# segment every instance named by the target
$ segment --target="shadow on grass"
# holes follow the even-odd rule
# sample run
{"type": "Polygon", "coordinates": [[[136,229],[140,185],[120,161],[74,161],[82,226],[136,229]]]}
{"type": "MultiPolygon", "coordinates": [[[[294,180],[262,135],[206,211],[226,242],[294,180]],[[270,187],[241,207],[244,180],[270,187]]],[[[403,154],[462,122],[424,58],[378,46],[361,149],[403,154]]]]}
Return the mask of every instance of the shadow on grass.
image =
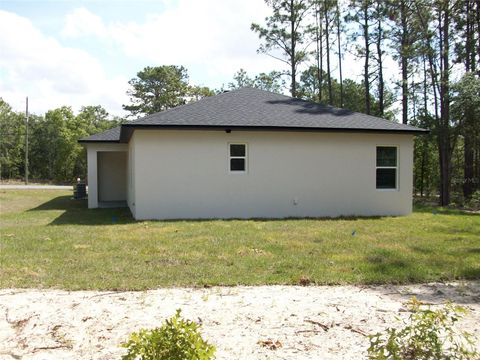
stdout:
{"type": "MultiPolygon", "coordinates": [[[[393,285],[422,283],[429,282],[432,276],[431,272],[435,268],[433,259],[429,258],[423,261],[428,261],[428,265],[422,261],[416,260],[412,257],[407,257],[396,251],[385,249],[375,249],[365,257],[366,265],[365,274],[371,273],[373,279],[378,280],[371,284],[384,283],[393,285]]],[[[433,284],[428,284],[422,285],[422,289],[414,292],[399,292],[398,294],[402,296],[407,300],[415,295],[419,300],[434,303],[441,303],[448,300],[452,300],[457,303],[477,303],[480,299],[480,267],[475,266],[461,268],[444,278],[441,274],[434,275],[434,279],[440,279],[440,281],[456,281],[462,284],[462,281],[467,281],[467,285],[456,287],[447,283],[437,282],[433,284]]],[[[410,249],[423,255],[432,255],[429,249],[418,247],[410,247],[410,249]]],[[[381,293],[387,290],[382,287],[378,289],[381,293]]],[[[477,254],[478,248],[473,248],[472,252],[477,254]]]]}
{"type": "Polygon", "coordinates": [[[385,249],[375,249],[369,254],[365,258],[367,264],[368,272],[381,276],[387,278],[391,278],[401,282],[404,281],[416,281],[417,272],[411,261],[409,261],[396,252],[385,249]]]}
{"type": "Polygon", "coordinates": [[[27,211],[38,211],[61,210],[64,212],[52,221],[49,225],[102,225],[123,224],[127,224],[135,222],[128,208],[116,208],[94,209],[88,209],[87,202],[86,200],[75,200],[70,196],[59,196],[27,211]]]}
{"type": "Polygon", "coordinates": [[[435,215],[455,215],[480,217],[480,213],[472,212],[467,211],[465,210],[450,208],[435,206],[424,205],[420,204],[416,204],[414,207],[414,212],[419,213],[427,213],[435,215]]]}
{"type": "Polygon", "coordinates": [[[183,222],[187,221],[196,222],[227,221],[242,221],[265,222],[277,222],[300,221],[349,221],[372,220],[380,220],[388,217],[382,216],[349,216],[327,217],[299,217],[291,216],[293,217],[275,218],[262,217],[240,218],[190,218],[184,219],[180,218],[176,219],[156,220],[147,220],[149,221],[172,222],[183,222]]]}
{"type": "Polygon", "coordinates": [[[373,287],[372,289],[385,296],[396,298],[400,297],[405,303],[414,297],[423,302],[429,304],[435,304],[442,305],[449,301],[460,305],[477,304],[480,300],[480,281],[478,281],[478,276],[480,272],[480,268],[474,271],[477,277],[472,274],[472,277],[463,279],[468,281],[457,281],[455,284],[438,282],[422,284],[415,286],[408,285],[395,287],[385,286],[373,287]]]}
{"type": "Polygon", "coordinates": [[[433,253],[434,251],[433,249],[420,246],[412,245],[414,246],[409,246],[410,249],[415,252],[420,253],[424,255],[429,255],[433,253]]]}
{"type": "MultiPolygon", "coordinates": [[[[470,268],[464,271],[462,275],[466,279],[476,280],[480,279],[480,267],[476,267],[474,268],[470,268]]],[[[480,302],[480,295],[479,293],[479,299],[478,299],[480,302]]]]}
{"type": "MultiPolygon", "coordinates": [[[[126,224],[135,222],[128,207],[114,208],[110,208],[88,209],[87,200],[75,200],[70,196],[59,196],[27,211],[37,211],[60,210],[64,211],[60,216],[50,223],[51,225],[77,224],[82,225],[99,225],[126,224]]],[[[192,222],[229,221],[254,221],[258,222],[277,221],[301,221],[303,220],[336,221],[382,220],[387,217],[377,216],[341,216],[337,217],[299,217],[277,218],[245,218],[213,219],[181,219],[153,220],[151,221],[172,222],[183,222],[187,221],[192,222]]]]}

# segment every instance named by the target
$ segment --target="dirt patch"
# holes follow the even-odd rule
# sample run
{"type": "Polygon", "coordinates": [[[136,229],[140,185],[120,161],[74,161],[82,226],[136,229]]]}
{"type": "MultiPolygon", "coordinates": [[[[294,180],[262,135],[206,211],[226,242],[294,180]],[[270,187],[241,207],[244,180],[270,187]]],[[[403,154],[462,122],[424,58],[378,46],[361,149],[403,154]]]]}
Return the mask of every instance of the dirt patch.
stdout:
{"type": "Polygon", "coordinates": [[[469,309],[469,314],[458,326],[480,338],[480,282],[465,282],[461,283],[413,285],[409,286],[298,286],[216,287],[200,289],[181,288],[152,290],[143,292],[100,292],[90,291],[72,292],[53,290],[22,290],[10,289],[0,290],[0,359],[37,359],[41,358],[70,359],[118,359],[125,351],[118,345],[127,339],[128,334],[141,328],[159,326],[164,319],[173,315],[178,307],[182,309],[182,315],[203,324],[201,330],[207,340],[217,346],[217,359],[339,359],[358,359],[365,356],[368,345],[368,335],[393,325],[397,316],[405,317],[404,303],[413,296],[436,306],[450,300],[469,309]]]}

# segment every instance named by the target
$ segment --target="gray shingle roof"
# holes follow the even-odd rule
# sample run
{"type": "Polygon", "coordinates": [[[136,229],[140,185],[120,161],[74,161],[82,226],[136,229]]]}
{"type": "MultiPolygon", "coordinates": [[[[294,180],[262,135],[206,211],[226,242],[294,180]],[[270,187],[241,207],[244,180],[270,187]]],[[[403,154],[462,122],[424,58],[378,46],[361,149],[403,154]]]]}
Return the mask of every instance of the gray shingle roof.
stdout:
{"type": "Polygon", "coordinates": [[[117,127],[107,130],[103,132],[99,133],[80,139],[79,142],[118,142],[120,138],[121,126],[117,126],[117,127]]]}
{"type": "MultiPolygon", "coordinates": [[[[134,128],[246,128],[271,130],[278,129],[295,129],[309,131],[360,131],[401,132],[413,133],[426,131],[415,127],[394,122],[368,115],[302,100],[253,88],[248,87],[205,98],[199,101],[157,113],[149,115],[127,124],[122,125],[122,129],[117,140],[126,141],[134,128]]],[[[98,141],[107,136],[103,133],[81,140],[86,141],[98,141]]],[[[114,134],[108,134],[111,138],[114,134]]]]}

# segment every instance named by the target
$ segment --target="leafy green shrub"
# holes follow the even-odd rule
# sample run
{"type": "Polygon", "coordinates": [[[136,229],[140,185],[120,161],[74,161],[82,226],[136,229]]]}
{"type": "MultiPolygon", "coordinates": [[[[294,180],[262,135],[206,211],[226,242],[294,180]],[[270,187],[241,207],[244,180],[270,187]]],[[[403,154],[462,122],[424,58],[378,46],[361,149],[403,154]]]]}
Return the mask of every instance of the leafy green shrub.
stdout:
{"type": "Polygon", "coordinates": [[[430,359],[434,360],[447,359],[479,359],[479,355],[476,351],[473,336],[466,332],[458,332],[453,325],[466,312],[464,308],[448,303],[442,308],[434,311],[414,298],[407,304],[411,313],[408,320],[403,320],[403,329],[390,328],[386,329],[385,334],[379,333],[370,336],[370,346],[368,350],[370,359],[387,360],[405,360],[430,359]]]}
{"type": "Polygon", "coordinates": [[[467,203],[467,205],[468,207],[473,209],[474,210],[480,210],[480,190],[478,190],[473,193],[471,198],[467,203]]]}
{"type": "Polygon", "coordinates": [[[199,331],[200,325],[192,321],[181,318],[181,311],[179,308],[173,317],[165,321],[161,327],[153,329],[142,329],[137,333],[135,332],[131,334],[128,341],[121,345],[129,350],[127,354],[121,358],[124,360],[191,360],[205,360],[214,359],[215,347],[203,340],[199,331]]]}

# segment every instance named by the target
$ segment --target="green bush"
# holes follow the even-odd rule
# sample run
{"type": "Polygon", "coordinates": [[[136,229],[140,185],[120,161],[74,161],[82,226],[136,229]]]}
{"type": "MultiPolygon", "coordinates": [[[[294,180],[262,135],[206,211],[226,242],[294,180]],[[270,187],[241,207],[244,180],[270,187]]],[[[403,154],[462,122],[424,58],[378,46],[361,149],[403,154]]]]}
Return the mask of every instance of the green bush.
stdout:
{"type": "Polygon", "coordinates": [[[369,358],[381,360],[415,360],[420,359],[424,360],[457,359],[479,359],[479,355],[475,349],[475,343],[472,335],[466,332],[458,332],[454,327],[454,323],[467,311],[463,308],[449,303],[437,310],[433,310],[414,298],[407,304],[411,313],[407,320],[403,320],[403,329],[390,328],[386,329],[385,334],[379,333],[370,336],[369,358]]]}
{"type": "Polygon", "coordinates": [[[467,205],[468,207],[473,209],[474,210],[480,210],[480,190],[478,190],[473,193],[471,198],[467,203],[467,205]]]}
{"type": "Polygon", "coordinates": [[[161,327],[153,329],[142,329],[137,333],[135,332],[131,334],[128,341],[121,345],[129,350],[127,354],[121,358],[124,360],[191,360],[205,360],[214,359],[215,347],[207,343],[201,336],[199,331],[200,325],[190,320],[184,320],[181,316],[181,311],[179,308],[173,317],[165,321],[161,327]]]}

